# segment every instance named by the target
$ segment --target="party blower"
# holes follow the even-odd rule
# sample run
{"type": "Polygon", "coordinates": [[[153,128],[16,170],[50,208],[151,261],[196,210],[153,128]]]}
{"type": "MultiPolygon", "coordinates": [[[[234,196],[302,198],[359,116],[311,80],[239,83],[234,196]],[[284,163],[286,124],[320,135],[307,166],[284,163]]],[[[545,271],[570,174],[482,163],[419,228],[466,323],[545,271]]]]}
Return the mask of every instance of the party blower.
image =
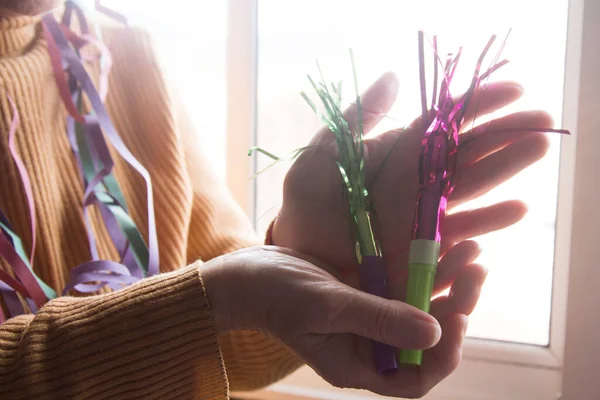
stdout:
{"type": "MultiPolygon", "coordinates": [[[[362,114],[363,110],[358,90],[357,78],[352,50],[350,50],[350,57],[353,75],[355,94],[355,105],[357,112],[357,120],[355,125],[351,126],[345,118],[342,109],[342,83],[327,85],[321,73],[322,83],[316,84],[309,75],[309,81],[319,97],[325,110],[324,114],[320,113],[316,106],[306,94],[302,93],[303,97],[313,110],[329,128],[334,135],[338,149],[339,159],[337,163],[346,191],[354,234],[355,241],[354,245],[361,288],[364,292],[384,298],[388,298],[387,275],[380,247],[374,236],[372,227],[369,194],[365,183],[364,162],[364,135],[362,114]]],[[[393,347],[383,343],[373,342],[373,350],[376,367],[381,373],[394,371],[398,369],[396,351],[393,347]]]]}
{"type": "MultiPolygon", "coordinates": [[[[484,74],[480,75],[482,63],[496,36],[490,39],[478,60],[470,87],[459,100],[453,99],[450,92],[450,86],[462,51],[461,47],[455,55],[449,53],[444,65],[438,57],[437,50],[437,41],[434,36],[432,43],[434,55],[434,73],[433,96],[430,109],[427,101],[424,59],[424,35],[421,30],[418,35],[420,83],[422,112],[421,123],[426,128],[421,144],[419,163],[419,190],[417,196],[412,237],[409,254],[408,277],[406,302],[422,311],[429,312],[440,249],[441,236],[440,230],[445,214],[448,198],[453,189],[453,177],[455,172],[460,129],[474,92],[485,78],[508,61],[494,63],[484,74]],[[443,65],[443,78],[438,92],[437,82],[438,72],[438,63],[443,65]]],[[[419,350],[400,350],[400,363],[421,365],[423,352],[419,350]]]]}
{"type": "MultiPolygon", "coordinates": [[[[352,50],[350,50],[350,58],[353,72],[357,121],[351,124],[342,113],[342,82],[327,84],[317,63],[322,82],[316,83],[309,75],[308,78],[322,105],[318,107],[305,92],[301,92],[302,97],[326,125],[334,136],[337,146],[339,159],[336,163],[342,179],[345,193],[349,206],[349,216],[353,230],[354,242],[348,244],[353,246],[357,262],[361,288],[364,292],[384,298],[388,298],[387,277],[384,261],[380,247],[374,236],[371,219],[370,200],[365,181],[364,164],[363,110],[358,90],[357,79],[352,50]]],[[[383,373],[397,370],[397,349],[384,343],[373,342],[373,353],[377,370],[383,373]]],[[[248,156],[257,151],[275,160],[268,168],[279,161],[294,159],[303,151],[312,146],[308,146],[293,151],[286,158],[280,158],[259,147],[249,149],[248,156]]]]}
{"type": "MultiPolygon", "coordinates": [[[[429,312],[440,250],[441,232],[449,197],[454,187],[453,179],[456,167],[459,136],[466,112],[472,106],[471,101],[475,92],[483,81],[499,68],[509,62],[505,60],[497,62],[506,42],[504,41],[491,65],[485,72],[481,73],[483,61],[497,36],[492,36],[478,59],[470,86],[466,92],[457,100],[452,97],[449,89],[463,48],[458,49],[456,55],[448,54],[444,64],[438,56],[436,36],[432,41],[434,57],[434,73],[433,96],[430,108],[427,101],[424,59],[424,35],[421,30],[418,35],[420,84],[422,112],[422,126],[426,128],[421,143],[419,162],[419,189],[416,202],[412,238],[409,253],[408,276],[406,302],[422,311],[429,312]],[[438,65],[443,66],[443,77],[439,90],[437,86],[438,65]]],[[[400,350],[399,360],[401,364],[421,365],[423,354],[421,350],[405,350],[400,350]]],[[[538,131],[568,133],[564,130],[523,128],[519,131],[538,131]]]]}

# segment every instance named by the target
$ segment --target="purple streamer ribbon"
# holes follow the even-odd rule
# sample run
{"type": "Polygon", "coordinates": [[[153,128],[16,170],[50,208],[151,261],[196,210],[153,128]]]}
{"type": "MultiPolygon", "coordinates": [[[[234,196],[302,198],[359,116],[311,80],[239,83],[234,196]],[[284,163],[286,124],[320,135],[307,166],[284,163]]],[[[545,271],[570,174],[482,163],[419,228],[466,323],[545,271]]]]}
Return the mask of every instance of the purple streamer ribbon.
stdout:
{"type": "MultiPolygon", "coordinates": [[[[159,256],[154,213],[154,207],[152,185],[149,173],[139,162],[128,149],[116,131],[105,109],[101,99],[95,88],[93,83],[79,59],[71,47],[57,22],[50,16],[45,16],[43,19],[45,26],[56,43],[62,57],[67,63],[71,72],[81,84],[82,89],[88,97],[96,114],[97,121],[111,143],[117,151],[143,178],[146,184],[147,191],[148,217],[148,249],[149,253],[148,270],[148,274],[151,275],[158,273],[159,256]]],[[[89,183],[88,187],[93,187],[89,183]]]]}
{"type": "MultiPolygon", "coordinates": [[[[93,260],[71,269],[71,278],[65,289],[64,294],[73,289],[86,293],[94,292],[108,285],[112,290],[117,290],[142,278],[144,274],[135,257],[128,239],[120,227],[118,218],[110,208],[125,211],[119,218],[138,235],[136,240],[138,251],[141,245],[145,255],[146,248],[134,224],[126,213],[125,206],[110,193],[103,191],[104,201],[98,199],[96,189],[113,170],[114,164],[103,135],[102,129],[116,150],[145,180],[147,191],[148,217],[148,249],[147,271],[149,276],[158,273],[159,254],[155,222],[152,186],[149,174],[128,149],[116,131],[103,105],[108,91],[108,77],[112,64],[110,53],[103,43],[89,34],[89,26],[81,9],[75,3],[67,2],[61,26],[49,15],[43,16],[42,24],[50,58],[59,91],[68,112],[67,133],[72,152],[78,162],[82,181],[85,187],[83,209],[93,260]],[[100,260],[87,210],[91,204],[97,205],[108,232],[119,254],[120,262],[100,260]],[[101,69],[98,92],[80,60],[96,60],[85,55],[80,59],[74,49],[78,51],[88,44],[93,44],[100,52],[101,69]],[[86,142],[91,154],[96,173],[87,183],[75,132],[76,123],[83,124],[86,142]],[[93,116],[82,116],[73,103],[81,96],[81,89],[89,98],[94,112],[93,116]],[[77,15],[83,36],[77,35],[68,29],[74,11],[77,15]],[[66,71],[68,75],[68,81],[64,79],[66,71]]],[[[0,220],[10,233],[0,228],[0,254],[10,265],[16,279],[0,268],[0,292],[10,317],[25,313],[20,294],[33,314],[48,300],[41,285],[45,285],[26,264],[28,260],[33,265],[36,224],[33,193],[26,169],[16,150],[14,139],[19,119],[15,104],[9,96],[8,100],[15,113],[9,131],[9,147],[24,185],[31,216],[32,242],[30,260],[21,259],[22,249],[17,250],[13,232],[8,220],[0,210],[0,220]]],[[[97,0],[96,5],[98,10],[127,24],[124,17],[104,7],[97,0]]],[[[6,320],[6,315],[0,306],[0,324],[6,320]]],[[[121,193],[112,180],[111,186],[121,193]]]]}

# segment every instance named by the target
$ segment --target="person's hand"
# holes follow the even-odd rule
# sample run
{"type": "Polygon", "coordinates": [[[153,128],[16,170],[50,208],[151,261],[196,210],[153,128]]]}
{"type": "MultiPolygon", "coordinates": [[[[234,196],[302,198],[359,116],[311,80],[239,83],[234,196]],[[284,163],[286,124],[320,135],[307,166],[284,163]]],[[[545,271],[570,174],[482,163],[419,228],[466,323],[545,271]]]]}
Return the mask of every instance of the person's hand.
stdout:
{"type": "Polygon", "coordinates": [[[211,260],[200,267],[218,333],[241,329],[254,329],[263,331],[284,343],[327,381],[338,387],[365,389],[382,395],[414,398],[422,396],[455,369],[460,359],[462,339],[466,325],[466,313],[470,312],[476,301],[485,276],[465,274],[454,286],[454,293],[451,299],[435,300],[432,310],[433,317],[400,301],[384,299],[364,293],[340,282],[324,270],[323,265],[315,266],[317,261],[290,250],[273,247],[259,247],[246,249],[211,260]],[[377,373],[372,356],[371,339],[404,349],[427,349],[435,345],[434,349],[425,353],[423,366],[419,368],[404,368],[397,372],[383,375],[377,373]],[[442,339],[438,319],[445,330],[442,339]],[[455,313],[456,309],[462,310],[465,314],[455,313]]]}
{"type": "MultiPolygon", "coordinates": [[[[339,171],[336,165],[337,149],[333,135],[324,127],[311,142],[314,147],[304,151],[291,168],[285,179],[283,205],[275,221],[272,238],[274,244],[294,249],[322,260],[333,268],[327,270],[352,287],[359,287],[358,277],[348,207],[339,171]]],[[[365,160],[366,182],[371,197],[374,214],[373,223],[376,236],[381,245],[388,271],[390,294],[393,299],[403,299],[406,288],[408,250],[411,238],[415,204],[418,188],[418,160],[424,127],[418,118],[405,130],[391,131],[366,140],[365,160]]],[[[429,382],[439,353],[446,357],[446,348],[452,348],[459,355],[466,328],[466,316],[471,313],[476,303],[486,271],[481,265],[472,264],[479,254],[479,246],[467,239],[510,226],[520,220],[526,212],[526,206],[520,201],[507,201],[487,207],[448,215],[442,228],[442,248],[434,292],[434,297],[450,287],[450,295],[437,298],[432,305],[432,312],[442,325],[443,339],[434,349],[425,352],[419,379],[429,382]],[[462,292],[471,294],[462,297],[456,294],[462,292]]],[[[449,200],[449,211],[467,201],[479,197],[543,157],[549,146],[545,134],[528,131],[514,131],[521,128],[552,128],[550,115],[540,111],[514,113],[498,119],[488,125],[461,133],[454,192],[449,200]]],[[[477,92],[463,124],[464,128],[471,128],[474,116],[484,116],[513,102],[521,96],[522,88],[514,82],[491,83],[477,92]]],[[[371,86],[362,97],[365,133],[370,131],[391,108],[398,91],[398,84],[394,75],[386,74],[371,86]]],[[[356,119],[356,109],[352,107],[345,113],[351,127],[356,119]]],[[[455,358],[448,364],[457,367],[459,361],[455,358]]],[[[415,372],[402,367],[401,374],[415,372]]]]}
{"type": "MultiPolygon", "coordinates": [[[[339,274],[344,281],[357,286],[357,264],[352,239],[348,205],[338,167],[335,163],[337,151],[334,135],[324,127],[310,142],[314,147],[304,151],[290,169],[285,179],[283,204],[274,224],[272,240],[275,245],[291,248],[322,260],[336,269],[332,273],[339,274]]],[[[373,225],[385,257],[394,298],[399,298],[404,280],[418,188],[418,160],[424,127],[418,118],[405,130],[391,131],[366,140],[365,160],[366,184],[372,199],[373,225]]],[[[462,133],[460,137],[455,189],[449,200],[448,211],[469,200],[479,197],[541,158],[546,153],[549,143],[545,134],[525,131],[515,132],[516,128],[541,128],[553,126],[549,114],[538,111],[513,113],[479,129],[462,133]]],[[[451,214],[446,217],[442,233],[442,255],[454,245],[464,240],[512,225],[524,216],[527,207],[520,201],[508,201],[484,208],[451,214]]],[[[377,124],[394,103],[398,90],[398,82],[393,74],[385,74],[362,95],[364,128],[366,133],[377,124]]],[[[481,117],[513,102],[521,96],[522,88],[514,82],[490,83],[477,92],[462,127],[470,128],[475,113],[481,117]]],[[[356,110],[353,106],[345,113],[351,127],[356,119],[356,110]]]]}

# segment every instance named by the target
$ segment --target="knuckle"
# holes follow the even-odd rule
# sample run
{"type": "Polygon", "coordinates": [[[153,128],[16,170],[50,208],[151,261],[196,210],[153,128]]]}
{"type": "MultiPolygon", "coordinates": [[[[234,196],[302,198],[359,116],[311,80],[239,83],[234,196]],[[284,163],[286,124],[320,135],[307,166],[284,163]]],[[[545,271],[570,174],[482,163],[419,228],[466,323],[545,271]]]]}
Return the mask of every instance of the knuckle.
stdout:
{"type": "Polygon", "coordinates": [[[321,286],[319,298],[320,308],[322,312],[314,314],[315,324],[317,324],[319,330],[325,333],[336,332],[336,326],[346,314],[346,312],[349,302],[344,296],[333,295],[335,291],[340,290],[336,287],[326,284],[321,286]]]}
{"type": "Polygon", "coordinates": [[[346,386],[340,378],[336,377],[335,378],[327,379],[328,382],[333,386],[337,388],[343,389],[347,388],[346,386]]]}
{"type": "Polygon", "coordinates": [[[360,376],[356,374],[352,374],[347,371],[345,372],[332,374],[329,378],[325,378],[330,384],[338,388],[345,389],[366,389],[361,382],[360,376]]]}
{"type": "Polygon", "coordinates": [[[373,313],[371,323],[369,324],[369,328],[371,331],[373,336],[383,339],[387,338],[387,327],[388,323],[389,311],[386,306],[381,305],[381,306],[376,307],[373,313]]]}
{"type": "Polygon", "coordinates": [[[342,389],[346,389],[351,387],[348,385],[347,378],[344,377],[343,374],[335,373],[331,374],[327,375],[329,376],[323,376],[324,379],[333,386],[342,389]]]}
{"type": "Polygon", "coordinates": [[[451,357],[449,357],[447,362],[448,364],[446,375],[448,375],[455,371],[459,366],[461,362],[462,358],[462,353],[463,352],[459,351],[451,357]]]}
{"type": "Polygon", "coordinates": [[[425,386],[421,384],[413,387],[409,389],[405,396],[406,398],[415,399],[423,398],[424,397],[429,393],[430,389],[425,386]]]}

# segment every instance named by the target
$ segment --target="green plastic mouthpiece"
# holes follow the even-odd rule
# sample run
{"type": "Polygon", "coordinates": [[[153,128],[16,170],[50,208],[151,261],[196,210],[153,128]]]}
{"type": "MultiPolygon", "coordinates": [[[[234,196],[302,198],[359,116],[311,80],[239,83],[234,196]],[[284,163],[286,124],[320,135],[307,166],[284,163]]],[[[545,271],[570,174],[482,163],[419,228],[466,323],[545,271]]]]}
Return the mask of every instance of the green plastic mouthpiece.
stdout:
{"type": "MultiPolygon", "coordinates": [[[[409,257],[409,266],[406,303],[411,305],[425,312],[429,313],[433,288],[437,267],[440,249],[440,243],[432,240],[416,239],[411,242],[409,257]]],[[[401,349],[399,352],[399,360],[401,364],[409,364],[421,366],[422,362],[423,350],[418,350],[401,349]]]]}

